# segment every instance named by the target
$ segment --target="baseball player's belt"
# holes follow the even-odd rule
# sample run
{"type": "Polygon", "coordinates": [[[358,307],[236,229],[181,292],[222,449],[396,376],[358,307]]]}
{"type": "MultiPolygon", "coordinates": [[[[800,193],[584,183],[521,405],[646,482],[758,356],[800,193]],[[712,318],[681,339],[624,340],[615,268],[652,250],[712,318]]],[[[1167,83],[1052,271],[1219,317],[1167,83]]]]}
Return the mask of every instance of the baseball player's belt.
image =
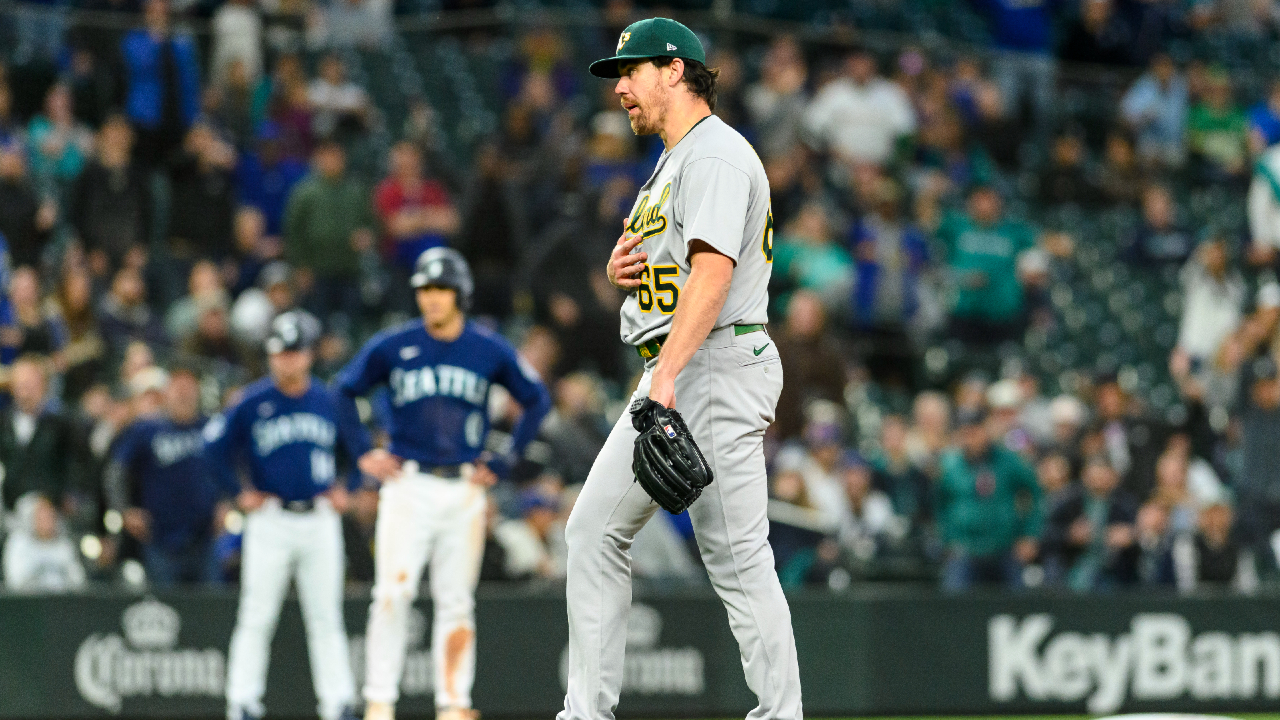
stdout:
{"type": "Polygon", "coordinates": [[[439,479],[453,480],[462,478],[467,470],[467,464],[437,465],[439,466],[421,465],[417,460],[406,460],[402,469],[409,474],[420,473],[433,476],[439,479]]]}
{"type": "MultiPolygon", "coordinates": [[[[657,357],[661,348],[668,335],[663,335],[636,346],[634,346],[641,358],[648,360],[657,357]]],[[[733,326],[735,336],[748,334],[765,330],[765,325],[761,324],[753,324],[749,325],[737,325],[733,326]]]]}
{"type": "Polygon", "coordinates": [[[282,509],[295,513],[303,513],[312,511],[315,507],[315,498],[286,501],[282,502],[282,509]]]}
{"type": "Polygon", "coordinates": [[[459,464],[449,465],[428,467],[421,470],[425,473],[441,479],[457,479],[462,477],[463,471],[463,465],[459,464]]]}

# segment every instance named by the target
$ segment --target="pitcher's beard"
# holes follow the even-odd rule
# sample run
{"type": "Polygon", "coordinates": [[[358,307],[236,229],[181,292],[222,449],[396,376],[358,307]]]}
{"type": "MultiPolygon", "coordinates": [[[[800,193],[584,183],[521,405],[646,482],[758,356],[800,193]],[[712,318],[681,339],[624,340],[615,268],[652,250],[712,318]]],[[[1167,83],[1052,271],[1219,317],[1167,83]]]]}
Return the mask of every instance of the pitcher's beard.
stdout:
{"type": "Polygon", "coordinates": [[[663,119],[663,114],[660,107],[641,107],[639,113],[634,116],[629,115],[629,119],[632,130],[638,136],[650,135],[659,133],[662,127],[663,119]]]}
{"type": "Polygon", "coordinates": [[[657,132],[657,124],[651,120],[648,113],[642,110],[642,112],[634,117],[629,117],[630,124],[634,134],[638,136],[650,135],[657,132]]]}

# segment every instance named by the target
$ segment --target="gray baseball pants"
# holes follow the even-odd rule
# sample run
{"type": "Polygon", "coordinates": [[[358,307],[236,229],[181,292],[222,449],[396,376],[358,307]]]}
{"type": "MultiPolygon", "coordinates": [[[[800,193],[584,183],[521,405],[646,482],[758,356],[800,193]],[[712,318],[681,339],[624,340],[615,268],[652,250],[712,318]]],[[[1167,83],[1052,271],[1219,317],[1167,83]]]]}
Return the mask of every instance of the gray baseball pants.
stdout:
{"type": "MultiPolygon", "coordinates": [[[[714,588],[726,607],[731,629],[739,645],[746,681],[760,703],[747,716],[749,720],[802,720],[801,689],[789,608],[774,568],[774,557],[768,541],[767,484],[762,437],[773,416],[784,378],[775,345],[764,331],[735,336],[732,326],[714,330],[676,380],[676,404],[712,468],[715,480],[689,509],[701,555],[714,588]]],[[[599,454],[567,523],[568,567],[569,670],[565,706],[557,720],[613,720],[623,680],[628,615],[632,598],[629,548],[637,532],[659,508],[635,480],[631,468],[634,431],[629,413],[623,412],[599,454]]],[[[650,361],[633,398],[647,397],[654,361],[650,361]]]]}

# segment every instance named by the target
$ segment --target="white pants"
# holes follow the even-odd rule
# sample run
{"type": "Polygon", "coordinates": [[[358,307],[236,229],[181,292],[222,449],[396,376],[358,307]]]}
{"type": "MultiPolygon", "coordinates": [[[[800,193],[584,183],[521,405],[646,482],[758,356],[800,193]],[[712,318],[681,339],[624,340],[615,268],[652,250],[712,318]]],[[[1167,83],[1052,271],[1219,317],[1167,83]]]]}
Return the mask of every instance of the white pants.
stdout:
{"type": "Polygon", "coordinates": [[[318,499],[312,512],[295,513],[284,510],[275,498],[247,516],[243,539],[240,606],[230,648],[227,690],[228,716],[238,719],[242,710],[261,717],[264,711],[262,703],[268,667],[269,648],[290,580],[295,577],[306,631],[313,683],[318,701],[318,713],[322,720],[336,719],[346,707],[354,704],[355,692],[347,638],[342,614],[345,561],[340,517],[326,500],[318,499]]]}
{"type": "Polygon", "coordinates": [[[418,472],[417,464],[409,461],[398,478],[382,485],[375,537],[376,575],[367,631],[365,700],[392,704],[397,700],[407,644],[406,629],[409,607],[416,598],[424,565],[430,561],[430,591],[433,603],[432,644],[435,702],[437,708],[470,708],[475,665],[474,594],[484,547],[486,494],[483,488],[464,479],[443,479],[418,472]]]}

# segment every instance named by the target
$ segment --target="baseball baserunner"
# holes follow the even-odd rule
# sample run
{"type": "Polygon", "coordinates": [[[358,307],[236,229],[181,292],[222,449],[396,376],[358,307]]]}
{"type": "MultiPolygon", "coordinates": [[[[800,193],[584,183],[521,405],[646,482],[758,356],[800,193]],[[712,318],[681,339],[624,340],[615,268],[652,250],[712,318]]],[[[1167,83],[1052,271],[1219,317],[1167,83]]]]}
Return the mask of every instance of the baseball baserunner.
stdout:
{"type": "MultiPolygon", "coordinates": [[[[759,701],[748,717],[796,720],[802,717],[800,681],[788,606],[775,571],[766,515],[767,489],[762,440],[783,383],[779,357],[765,330],[772,247],[769,189],[763,166],[745,138],[714,116],[716,72],[707,68],[702,44],[688,28],[672,20],[656,18],[634,23],[621,34],[615,56],[591,64],[593,75],[618,79],[616,90],[637,134],[659,134],[666,148],[636,201],[607,269],[610,282],[630,292],[621,309],[621,337],[645,359],[645,371],[634,396],[638,413],[662,422],[665,416],[646,410],[645,398],[679,411],[712,472],[693,478],[702,491],[680,494],[674,507],[687,501],[700,551],[714,588],[723,600],[739,647],[747,682],[759,701]]],[[[597,458],[568,521],[567,593],[570,639],[566,701],[558,720],[608,720],[613,718],[623,680],[627,622],[631,598],[629,545],[658,507],[632,474],[633,449],[639,433],[627,413],[618,421],[597,458]]],[[[682,429],[673,423],[668,439],[680,438],[682,429]]]]}
{"type": "Polygon", "coordinates": [[[360,459],[360,469],[382,481],[375,537],[375,582],[367,632],[366,720],[391,720],[403,669],[409,605],[416,597],[424,564],[430,563],[430,589],[433,602],[432,653],[437,720],[471,720],[475,715],[470,702],[475,663],[474,595],[484,545],[486,490],[533,439],[551,404],[547,390],[504,338],[465,319],[474,284],[466,260],[453,249],[432,248],[419,255],[411,281],[422,317],[374,336],[335,380],[336,386],[351,398],[385,384],[390,392],[389,448],[374,448],[360,459]],[[489,390],[494,383],[504,386],[524,409],[507,456],[483,453],[490,423],[487,410],[489,390]]]}

